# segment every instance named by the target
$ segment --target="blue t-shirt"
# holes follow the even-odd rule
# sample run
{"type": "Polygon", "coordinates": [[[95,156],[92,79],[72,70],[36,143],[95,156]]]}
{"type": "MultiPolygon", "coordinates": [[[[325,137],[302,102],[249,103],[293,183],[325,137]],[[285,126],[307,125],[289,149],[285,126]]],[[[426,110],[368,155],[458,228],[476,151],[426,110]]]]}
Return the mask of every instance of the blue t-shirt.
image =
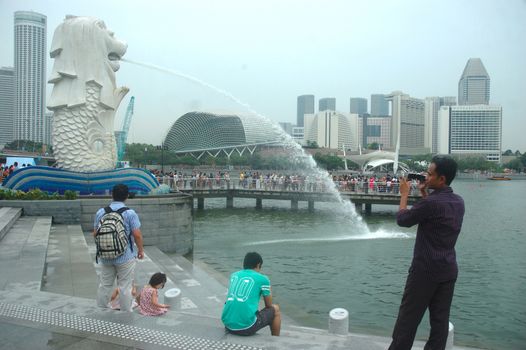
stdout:
{"type": "MultiPolygon", "coordinates": [[[[125,252],[120,256],[114,259],[106,259],[100,258],[99,260],[102,264],[106,264],[110,265],[112,264],[119,265],[128,262],[136,257],[137,250],[135,247],[132,252],[132,248],[135,243],[132,231],[140,228],[141,224],[138,216],[133,209],[128,209],[122,213],[125,229],[131,243],[127,247],[125,252]]],[[[97,230],[101,219],[105,212],[104,208],[100,208],[97,212],[95,216],[94,225],[94,229],[97,230]]],[[[109,206],[115,211],[125,206],[124,202],[112,202],[109,206]]]]}
{"type": "Polygon", "coordinates": [[[252,269],[246,269],[235,272],[231,275],[229,288],[226,300],[222,314],[222,320],[225,326],[231,330],[242,330],[250,327],[256,322],[256,312],[258,311],[259,301],[261,296],[267,296],[271,295],[271,289],[268,277],[252,269]]]}

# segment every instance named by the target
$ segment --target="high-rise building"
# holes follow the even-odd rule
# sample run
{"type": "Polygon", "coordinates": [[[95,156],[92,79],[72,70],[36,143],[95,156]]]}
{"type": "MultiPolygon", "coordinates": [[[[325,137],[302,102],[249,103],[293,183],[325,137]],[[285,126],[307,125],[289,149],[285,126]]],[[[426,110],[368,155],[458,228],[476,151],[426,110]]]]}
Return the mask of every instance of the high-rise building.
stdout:
{"type": "Polygon", "coordinates": [[[438,153],[438,136],[439,110],[441,106],[451,106],[456,105],[456,97],[446,96],[448,97],[426,97],[425,102],[425,147],[430,149],[432,153],[438,153]]]}
{"type": "Polygon", "coordinates": [[[458,84],[458,105],[464,105],[489,104],[490,96],[490,78],[480,58],[470,58],[467,63],[458,84]]]}
{"type": "Polygon", "coordinates": [[[391,144],[390,134],[391,132],[391,117],[373,117],[366,114],[359,117],[358,138],[361,144],[362,148],[367,148],[371,144],[376,143],[383,149],[388,149],[392,147],[391,144]]]}
{"type": "Polygon", "coordinates": [[[429,153],[430,149],[425,147],[425,105],[424,100],[411,97],[399,91],[396,91],[387,97],[392,103],[391,139],[391,147],[396,147],[398,139],[400,148],[399,154],[404,155],[412,155],[429,153]]]}
{"type": "Polygon", "coordinates": [[[386,94],[372,94],[371,97],[371,116],[386,116],[390,115],[389,110],[389,101],[386,94]]]}
{"type": "Polygon", "coordinates": [[[14,81],[14,71],[13,67],[2,67],[0,70],[0,149],[6,144],[13,141],[14,121],[14,98],[15,94],[14,81]]]}
{"type": "Polygon", "coordinates": [[[293,126],[292,123],[288,122],[279,122],[279,124],[283,130],[283,131],[289,135],[292,135],[292,130],[293,126]]]}
{"type": "Polygon", "coordinates": [[[334,98],[321,98],[319,101],[319,110],[320,112],[329,110],[330,111],[335,111],[336,109],[336,99],[334,98]]]}
{"type": "Polygon", "coordinates": [[[314,95],[302,95],[297,97],[297,122],[296,126],[299,127],[303,127],[304,125],[304,115],[307,114],[313,114],[315,109],[314,106],[314,102],[315,98],[314,95]]]}
{"type": "Polygon", "coordinates": [[[292,133],[291,135],[294,140],[298,143],[302,145],[305,145],[304,134],[304,127],[293,127],[292,129],[292,133]]]}
{"type": "Polygon", "coordinates": [[[15,118],[14,139],[29,140],[37,142],[44,142],[45,116],[46,58],[47,16],[31,11],[17,11],[14,15],[14,69],[15,91],[15,118]]]}
{"type": "Polygon", "coordinates": [[[440,102],[441,106],[453,106],[457,105],[457,98],[454,96],[443,96],[445,97],[440,97],[440,102]]]}
{"type": "Polygon", "coordinates": [[[43,142],[44,144],[48,145],[52,145],[52,132],[53,116],[53,112],[49,111],[45,113],[44,117],[45,121],[44,125],[43,142]]]}
{"type": "Polygon", "coordinates": [[[361,115],[367,114],[367,109],[368,111],[367,104],[367,99],[365,98],[350,98],[350,113],[353,113],[361,115]]]}
{"type": "Polygon", "coordinates": [[[358,114],[353,114],[343,113],[327,110],[328,111],[319,112],[315,114],[309,114],[305,115],[305,119],[304,138],[305,142],[311,141],[317,143],[319,147],[334,149],[357,149],[358,145],[358,114]]]}
{"type": "Polygon", "coordinates": [[[470,105],[468,106],[445,106],[440,109],[438,138],[439,153],[445,153],[470,156],[477,155],[485,156],[488,161],[501,162],[502,134],[502,107],[498,106],[482,105],[470,105]]]}

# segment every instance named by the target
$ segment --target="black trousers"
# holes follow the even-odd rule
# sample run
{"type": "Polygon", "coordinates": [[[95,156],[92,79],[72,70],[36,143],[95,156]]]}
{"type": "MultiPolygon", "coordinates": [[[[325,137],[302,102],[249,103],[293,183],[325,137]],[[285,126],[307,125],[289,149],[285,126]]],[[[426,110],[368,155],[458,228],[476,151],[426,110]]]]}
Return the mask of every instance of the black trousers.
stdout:
{"type": "Polygon", "coordinates": [[[411,270],[408,275],[404,292],[401,303],[397,320],[392,335],[393,340],[388,350],[410,350],[414,341],[416,332],[426,310],[429,308],[430,325],[431,327],[429,338],[425,345],[424,350],[441,350],[445,349],[448,333],[450,308],[452,301],[456,279],[442,282],[434,281],[428,276],[422,273],[411,270]]]}

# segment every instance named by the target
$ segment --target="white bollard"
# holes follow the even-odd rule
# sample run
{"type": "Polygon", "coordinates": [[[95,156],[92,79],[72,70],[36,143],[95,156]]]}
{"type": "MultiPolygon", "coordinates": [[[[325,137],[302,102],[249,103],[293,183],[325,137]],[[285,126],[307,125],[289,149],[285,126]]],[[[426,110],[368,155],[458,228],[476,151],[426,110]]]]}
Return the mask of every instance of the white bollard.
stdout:
{"type": "Polygon", "coordinates": [[[181,290],[177,288],[171,288],[164,293],[164,303],[170,305],[172,309],[180,309],[181,305],[181,290]]]}
{"type": "Polygon", "coordinates": [[[447,350],[451,350],[453,349],[454,335],[454,325],[450,322],[449,321],[448,336],[445,349],[447,350]]]}
{"type": "Polygon", "coordinates": [[[349,327],[349,314],[347,310],[343,308],[333,308],[329,313],[329,333],[341,335],[347,335],[349,327]]]}

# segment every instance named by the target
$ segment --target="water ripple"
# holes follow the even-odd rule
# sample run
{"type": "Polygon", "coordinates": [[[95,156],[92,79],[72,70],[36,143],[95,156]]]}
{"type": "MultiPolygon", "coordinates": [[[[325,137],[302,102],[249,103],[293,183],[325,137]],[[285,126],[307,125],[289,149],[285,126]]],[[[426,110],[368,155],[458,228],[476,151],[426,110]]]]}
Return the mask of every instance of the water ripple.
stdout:
{"type": "Polygon", "coordinates": [[[414,236],[406,233],[400,232],[377,231],[364,234],[339,237],[319,238],[296,238],[278,239],[261,241],[249,242],[243,244],[243,246],[248,246],[263,245],[285,243],[312,243],[335,242],[351,241],[360,240],[385,239],[405,239],[414,238],[414,236]]]}

